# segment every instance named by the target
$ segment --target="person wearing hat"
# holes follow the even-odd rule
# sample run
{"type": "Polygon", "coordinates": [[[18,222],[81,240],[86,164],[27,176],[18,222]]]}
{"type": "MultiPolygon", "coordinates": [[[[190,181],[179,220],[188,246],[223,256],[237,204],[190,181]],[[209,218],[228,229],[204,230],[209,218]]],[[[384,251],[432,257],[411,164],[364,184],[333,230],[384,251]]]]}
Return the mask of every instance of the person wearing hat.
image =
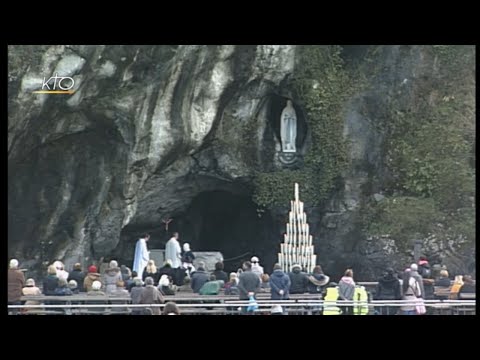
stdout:
{"type": "Polygon", "coordinates": [[[307,279],[307,274],[301,271],[301,267],[299,264],[295,264],[292,266],[292,270],[288,275],[289,277],[291,282],[290,289],[290,293],[293,294],[304,294],[307,290],[307,286],[309,282],[308,277],[307,279]]]}
{"type": "MultiPolygon", "coordinates": [[[[103,296],[104,298],[105,294],[102,290],[101,292],[102,284],[99,280],[95,280],[91,285],[91,290],[87,292],[87,296],[98,297],[103,296]]],[[[92,307],[87,309],[87,311],[91,313],[100,314],[104,312],[106,308],[100,307],[92,307]]],[[[95,300],[93,301],[89,301],[88,304],[97,305],[101,305],[109,303],[105,300],[95,300]]]]}
{"type": "Polygon", "coordinates": [[[262,275],[264,274],[264,270],[262,266],[260,266],[259,262],[259,258],[255,256],[254,255],[251,259],[252,268],[251,271],[259,276],[260,280],[262,279],[262,275]]]}
{"type": "MultiPolygon", "coordinates": [[[[22,294],[22,289],[25,283],[25,278],[23,272],[18,269],[19,262],[15,259],[11,259],[9,264],[8,277],[8,305],[20,305],[20,301],[22,294]]],[[[15,309],[14,313],[18,312],[15,309]]]]}
{"type": "Polygon", "coordinates": [[[271,291],[271,300],[289,300],[289,292],[291,284],[291,281],[289,276],[283,272],[281,267],[278,263],[274,265],[273,270],[274,270],[271,275],[269,280],[271,291]]]}
{"type": "Polygon", "coordinates": [[[94,281],[100,281],[101,275],[97,272],[97,268],[95,265],[91,265],[88,269],[88,272],[84,280],[84,289],[87,293],[91,291],[92,291],[92,286],[94,281]]]}
{"type": "Polygon", "coordinates": [[[64,279],[66,282],[70,274],[68,272],[64,270],[64,264],[60,261],[58,260],[53,263],[57,271],[57,277],[60,279],[64,279]]]}
{"type": "MultiPolygon", "coordinates": [[[[22,295],[25,296],[38,296],[42,295],[41,290],[37,287],[36,287],[34,279],[30,278],[25,281],[25,286],[22,290],[22,295]]],[[[38,301],[29,300],[25,302],[25,305],[38,305],[41,303],[38,301]]],[[[27,309],[23,309],[25,313],[26,312],[37,310],[38,312],[39,308],[34,308],[30,309],[26,308],[27,309]]]]}
{"type": "Polygon", "coordinates": [[[72,293],[75,295],[79,294],[79,291],[78,284],[75,280],[71,280],[68,282],[68,286],[72,293]]]}
{"type": "Polygon", "coordinates": [[[102,284],[100,281],[96,280],[92,283],[91,289],[87,294],[87,295],[94,296],[105,296],[105,293],[101,291],[102,284]]]}
{"type": "Polygon", "coordinates": [[[80,263],[76,263],[73,268],[73,271],[69,273],[68,279],[67,279],[69,283],[73,280],[77,283],[77,286],[78,292],[84,292],[85,290],[83,284],[84,284],[85,274],[82,270],[81,264],[80,263]]]}
{"type": "Polygon", "coordinates": [[[159,281],[158,290],[164,295],[175,295],[175,291],[173,289],[168,276],[169,275],[163,274],[159,281]]]}

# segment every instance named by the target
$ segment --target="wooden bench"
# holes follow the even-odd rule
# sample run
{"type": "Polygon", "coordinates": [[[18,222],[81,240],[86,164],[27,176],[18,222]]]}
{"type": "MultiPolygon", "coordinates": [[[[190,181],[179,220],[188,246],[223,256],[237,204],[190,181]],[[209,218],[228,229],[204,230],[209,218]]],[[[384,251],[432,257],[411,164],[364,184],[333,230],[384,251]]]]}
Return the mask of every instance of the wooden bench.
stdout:
{"type": "Polygon", "coordinates": [[[184,309],[180,309],[180,314],[183,315],[227,315],[228,313],[229,312],[224,309],[215,309],[209,310],[202,308],[194,308],[196,309],[190,308],[186,308],[184,309]]]}
{"type": "Polygon", "coordinates": [[[451,294],[451,286],[449,287],[434,286],[434,294],[435,298],[440,299],[449,299],[451,294]]]}
{"type": "MultiPolygon", "coordinates": [[[[476,313],[476,306],[471,306],[467,305],[465,306],[459,306],[454,308],[453,313],[455,315],[475,315],[476,313]]],[[[476,293],[459,293],[458,295],[458,299],[461,300],[476,300],[476,293]]]]}
{"type": "Polygon", "coordinates": [[[24,312],[20,312],[17,314],[22,315],[65,315],[65,312],[63,311],[49,310],[33,309],[29,309],[31,310],[24,312]]]}

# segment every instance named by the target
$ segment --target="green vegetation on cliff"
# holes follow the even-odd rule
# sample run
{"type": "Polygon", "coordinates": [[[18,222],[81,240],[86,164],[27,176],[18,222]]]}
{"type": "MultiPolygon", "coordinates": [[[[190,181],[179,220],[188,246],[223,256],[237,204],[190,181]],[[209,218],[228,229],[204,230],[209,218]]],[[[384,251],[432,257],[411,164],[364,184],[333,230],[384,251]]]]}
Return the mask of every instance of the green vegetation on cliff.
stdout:
{"type": "Polygon", "coordinates": [[[404,108],[393,102],[389,110],[391,115],[387,130],[385,162],[392,179],[385,186],[386,199],[378,204],[370,203],[365,210],[364,221],[367,231],[371,234],[389,234],[393,239],[406,240],[419,236],[426,237],[433,235],[442,240],[459,240],[472,243],[475,238],[475,96],[474,87],[475,51],[473,46],[448,46],[440,45],[426,48],[425,55],[430,57],[434,76],[419,83],[415,102],[404,108]]]}
{"type": "Polygon", "coordinates": [[[296,181],[302,185],[302,197],[309,206],[317,205],[327,198],[335,186],[337,181],[347,162],[347,147],[342,135],[343,129],[342,106],[349,89],[348,82],[349,78],[340,56],[341,46],[303,46],[299,48],[298,63],[291,85],[296,101],[302,106],[306,113],[306,120],[311,136],[311,143],[305,158],[304,168],[297,170],[283,170],[269,173],[263,172],[258,173],[254,182],[255,188],[254,200],[262,207],[285,206],[291,200],[293,185],[296,181]]]}

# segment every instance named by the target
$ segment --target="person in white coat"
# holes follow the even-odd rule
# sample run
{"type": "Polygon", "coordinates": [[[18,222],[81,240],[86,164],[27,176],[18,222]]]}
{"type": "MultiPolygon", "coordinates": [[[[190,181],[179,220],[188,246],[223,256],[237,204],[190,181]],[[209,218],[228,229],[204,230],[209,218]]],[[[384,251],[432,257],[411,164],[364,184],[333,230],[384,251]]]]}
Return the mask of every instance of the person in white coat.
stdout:
{"type": "Polygon", "coordinates": [[[53,263],[57,271],[57,276],[60,280],[61,279],[67,280],[70,273],[64,270],[64,264],[60,261],[58,260],[53,263]]]}
{"type": "Polygon", "coordinates": [[[259,263],[259,258],[255,256],[254,255],[251,259],[252,268],[251,269],[252,272],[258,275],[261,280],[262,280],[262,275],[264,274],[264,270],[262,266],[259,263]]]}
{"type": "Polygon", "coordinates": [[[166,244],[165,253],[165,257],[166,261],[171,260],[173,269],[179,268],[181,265],[181,249],[180,245],[178,241],[179,236],[178,232],[174,232],[172,236],[168,242],[166,244]]]}
{"type": "Polygon", "coordinates": [[[140,279],[142,279],[143,271],[147,264],[149,260],[149,253],[147,248],[147,244],[146,244],[150,237],[150,234],[144,234],[136,243],[134,260],[133,265],[133,271],[135,271],[140,279]]]}

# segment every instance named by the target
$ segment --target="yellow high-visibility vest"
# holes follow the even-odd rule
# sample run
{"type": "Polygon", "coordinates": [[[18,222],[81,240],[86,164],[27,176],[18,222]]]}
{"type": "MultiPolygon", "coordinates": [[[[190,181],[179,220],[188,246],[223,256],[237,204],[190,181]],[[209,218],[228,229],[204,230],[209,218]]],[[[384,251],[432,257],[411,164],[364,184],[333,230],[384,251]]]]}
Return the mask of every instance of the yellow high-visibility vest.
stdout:
{"type": "Polygon", "coordinates": [[[367,315],[369,310],[367,305],[368,299],[368,294],[366,291],[364,286],[357,286],[355,287],[354,296],[354,309],[353,311],[354,315],[367,315]]]}
{"type": "Polygon", "coordinates": [[[336,302],[339,296],[339,292],[338,287],[333,288],[333,287],[325,289],[327,290],[324,300],[324,304],[323,315],[339,315],[341,314],[341,310],[337,305],[336,307],[336,302]]]}

